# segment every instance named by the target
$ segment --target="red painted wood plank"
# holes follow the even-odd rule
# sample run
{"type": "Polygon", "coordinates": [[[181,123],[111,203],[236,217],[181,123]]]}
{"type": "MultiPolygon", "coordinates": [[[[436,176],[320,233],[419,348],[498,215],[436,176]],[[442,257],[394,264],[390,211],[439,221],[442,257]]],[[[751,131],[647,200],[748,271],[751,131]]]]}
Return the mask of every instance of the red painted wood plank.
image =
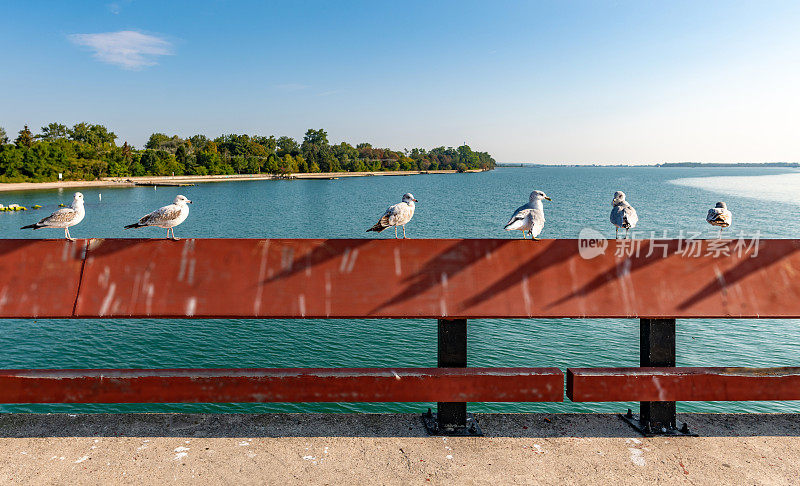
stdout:
{"type": "Polygon", "coordinates": [[[69,242],[62,240],[0,240],[0,318],[27,318],[68,317],[72,315],[77,295],[86,241],[69,242]]]}
{"type": "Polygon", "coordinates": [[[568,368],[567,373],[567,396],[574,402],[668,401],[725,401],[800,400],[800,367],[760,368],[677,368],[568,368]]]}
{"type": "Polygon", "coordinates": [[[137,370],[133,369],[81,370],[0,370],[0,403],[195,403],[272,402],[529,402],[563,401],[563,373],[557,368],[459,368],[295,369],[161,369],[137,370]]]}
{"type": "Polygon", "coordinates": [[[610,241],[605,253],[590,259],[582,258],[578,240],[330,240],[300,240],[204,239],[179,241],[126,239],[122,240],[93,240],[87,257],[84,279],[76,310],[79,317],[257,317],[288,318],[413,317],[426,318],[461,317],[800,317],[800,240],[761,240],[753,247],[750,241],[697,241],[696,250],[683,254],[690,244],[676,240],[646,240],[610,241]]]}

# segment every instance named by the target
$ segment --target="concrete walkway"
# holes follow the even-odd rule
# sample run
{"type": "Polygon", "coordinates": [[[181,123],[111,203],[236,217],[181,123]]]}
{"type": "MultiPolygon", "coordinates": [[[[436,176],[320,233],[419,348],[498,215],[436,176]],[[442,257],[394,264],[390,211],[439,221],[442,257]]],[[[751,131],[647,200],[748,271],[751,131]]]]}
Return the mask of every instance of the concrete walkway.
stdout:
{"type": "Polygon", "coordinates": [[[418,415],[318,414],[211,415],[207,414],[43,415],[13,414],[0,416],[0,484],[162,484],[169,481],[190,484],[639,484],[800,484],[800,414],[749,415],[689,414],[681,416],[701,438],[642,438],[616,416],[603,414],[477,414],[486,436],[482,438],[447,438],[426,436],[418,415]]]}

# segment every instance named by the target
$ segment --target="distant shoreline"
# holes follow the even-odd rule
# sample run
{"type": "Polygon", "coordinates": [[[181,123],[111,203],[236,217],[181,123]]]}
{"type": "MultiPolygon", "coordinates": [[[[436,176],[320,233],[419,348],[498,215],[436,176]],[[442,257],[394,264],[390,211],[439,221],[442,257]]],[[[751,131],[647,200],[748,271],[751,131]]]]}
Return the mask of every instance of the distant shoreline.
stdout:
{"type": "Polygon", "coordinates": [[[679,162],[677,163],[643,164],[553,164],[531,163],[498,163],[495,167],[502,168],[532,168],[561,167],[578,168],[582,167],[601,168],[605,167],[612,168],[624,167],[637,168],[707,168],[756,167],[779,168],[800,168],[800,163],[796,162],[735,163],[707,163],[685,162],[679,162]]]}
{"type": "MultiPolygon", "coordinates": [[[[213,182],[255,181],[264,180],[320,179],[325,180],[353,177],[386,176],[405,176],[431,174],[455,174],[457,170],[430,170],[428,171],[393,171],[359,172],[305,173],[295,173],[279,176],[268,174],[249,174],[190,176],[151,176],[129,177],[109,177],[91,181],[64,181],[40,182],[0,183],[0,192],[4,192],[57,189],[73,189],[91,187],[110,187],[114,188],[133,187],[139,184],[157,185],[162,184],[193,184],[213,182]]],[[[484,172],[478,168],[465,171],[469,173],[484,172]]]]}

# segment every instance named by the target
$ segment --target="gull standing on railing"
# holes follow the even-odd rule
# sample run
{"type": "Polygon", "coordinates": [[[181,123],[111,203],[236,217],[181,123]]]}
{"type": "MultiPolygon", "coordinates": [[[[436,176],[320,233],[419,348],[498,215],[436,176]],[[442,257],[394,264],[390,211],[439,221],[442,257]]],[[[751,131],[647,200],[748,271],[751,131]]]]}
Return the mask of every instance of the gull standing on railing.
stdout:
{"type": "Polygon", "coordinates": [[[707,214],[707,222],[714,226],[719,226],[719,234],[718,238],[721,238],[722,229],[730,226],[732,222],[732,213],[728,210],[725,202],[717,202],[714,208],[710,209],[707,214]]]}
{"type": "Polygon", "coordinates": [[[618,232],[619,228],[624,228],[626,232],[624,237],[628,238],[628,230],[634,228],[638,222],[638,216],[635,209],[627,202],[625,194],[621,191],[616,191],[612,201],[612,210],[610,216],[610,221],[616,228],[616,233],[615,237],[618,237],[618,232]]]}
{"type": "Polygon", "coordinates": [[[530,195],[528,203],[518,208],[513,214],[511,218],[506,224],[504,229],[508,231],[515,230],[521,230],[523,235],[524,240],[526,237],[526,232],[530,233],[532,240],[538,240],[538,236],[542,231],[545,221],[542,200],[553,201],[543,191],[535,190],[530,195]]]}
{"type": "Polygon", "coordinates": [[[81,222],[85,218],[84,197],[82,193],[76,192],[70,207],[60,208],[49,216],[44,218],[35,224],[24,226],[20,229],[58,228],[63,228],[65,232],[65,238],[70,241],[75,241],[71,236],[68,228],[81,222]]]}
{"type": "Polygon", "coordinates": [[[189,208],[187,204],[193,203],[182,195],[178,195],[172,204],[160,208],[143,217],[136,223],[125,226],[124,229],[153,226],[167,229],[167,239],[178,240],[174,233],[174,227],[182,223],[187,217],[189,213],[189,208]],[[170,239],[170,232],[173,234],[170,239]]]}
{"type": "Polygon", "coordinates": [[[403,230],[403,239],[406,239],[405,226],[412,218],[414,214],[416,200],[411,193],[405,193],[402,198],[402,202],[393,205],[388,208],[378,222],[366,231],[368,232],[372,231],[381,232],[389,227],[394,226],[396,239],[398,238],[397,230],[397,226],[402,226],[403,230]]]}

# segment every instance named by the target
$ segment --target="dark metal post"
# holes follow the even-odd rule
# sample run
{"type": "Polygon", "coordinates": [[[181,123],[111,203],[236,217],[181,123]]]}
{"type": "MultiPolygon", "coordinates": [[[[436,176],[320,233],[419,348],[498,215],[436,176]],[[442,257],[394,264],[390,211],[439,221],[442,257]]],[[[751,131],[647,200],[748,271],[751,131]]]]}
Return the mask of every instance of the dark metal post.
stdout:
{"type": "MultiPolygon", "coordinates": [[[[482,435],[480,429],[472,416],[466,412],[467,402],[437,402],[437,413],[433,414],[430,409],[422,416],[429,433],[437,435],[482,435]]],[[[438,319],[438,341],[437,366],[441,368],[465,368],[467,364],[467,319],[438,319]]]]}
{"type": "MultiPolygon", "coordinates": [[[[437,366],[441,368],[465,368],[467,364],[467,319],[456,319],[452,320],[438,319],[438,359],[437,366]]],[[[438,402],[437,409],[437,420],[440,430],[451,429],[466,426],[467,415],[465,402],[438,402]]]]}
{"type": "MultiPolygon", "coordinates": [[[[676,367],[676,319],[640,319],[640,367],[676,367]]],[[[640,418],[643,426],[657,432],[676,428],[676,402],[640,402],[640,418]]]]}
{"type": "MultiPolygon", "coordinates": [[[[640,367],[676,367],[676,319],[640,319],[640,367]]],[[[640,416],[638,420],[634,418],[630,410],[624,418],[635,428],[645,435],[691,435],[685,423],[679,430],[676,415],[676,401],[657,401],[655,402],[640,402],[640,416]]]]}

